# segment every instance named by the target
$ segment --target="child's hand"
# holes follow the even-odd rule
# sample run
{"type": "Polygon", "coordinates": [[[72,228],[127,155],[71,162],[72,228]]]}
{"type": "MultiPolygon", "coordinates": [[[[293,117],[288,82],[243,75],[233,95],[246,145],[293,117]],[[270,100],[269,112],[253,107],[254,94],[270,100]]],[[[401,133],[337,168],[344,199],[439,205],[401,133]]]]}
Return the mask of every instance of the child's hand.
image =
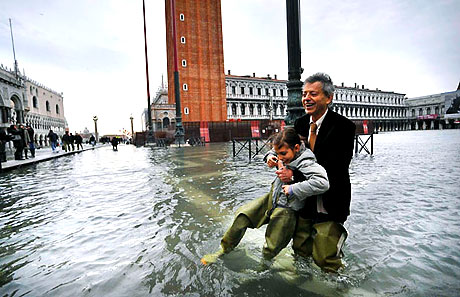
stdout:
{"type": "Polygon", "coordinates": [[[267,164],[269,168],[272,168],[277,164],[278,160],[276,156],[272,155],[270,155],[267,159],[267,164]]]}
{"type": "Polygon", "coordinates": [[[290,185],[283,185],[282,187],[283,191],[287,197],[289,195],[290,185]]]}

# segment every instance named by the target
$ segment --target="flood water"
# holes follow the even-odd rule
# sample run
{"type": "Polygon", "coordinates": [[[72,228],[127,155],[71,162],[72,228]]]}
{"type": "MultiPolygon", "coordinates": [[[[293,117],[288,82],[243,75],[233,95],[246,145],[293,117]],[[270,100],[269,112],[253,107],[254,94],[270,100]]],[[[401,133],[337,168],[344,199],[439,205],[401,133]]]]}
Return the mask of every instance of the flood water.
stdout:
{"type": "Polygon", "coordinates": [[[414,131],[383,133],[374,136],[374,155],[360,154],[354,158],[350,167],[353,193],[351,215],[345,224],[349,232],[344,251],[346,267],[339,275],[325,274],[315,269],[310,260],[293,258],[290,246],[279,255],[269,270],[258,271],[265,229],[249,230],[237,250],[210,266],[205,267],[200,264],[201,255],[215,251],[219,246],[220,238],[232,221],[232,214],[242,204],[267,192],[275,171],[268,169],[260,158],[248,163],[247,154],[233,158],[230,143],[210,144],[204,147],[172,148],[138,148],[121,144],[117,153],[107,147],[57,159],[0,175],[0,296],[456,296],[460,295],[460,130],[439,131],[414,131]]]}

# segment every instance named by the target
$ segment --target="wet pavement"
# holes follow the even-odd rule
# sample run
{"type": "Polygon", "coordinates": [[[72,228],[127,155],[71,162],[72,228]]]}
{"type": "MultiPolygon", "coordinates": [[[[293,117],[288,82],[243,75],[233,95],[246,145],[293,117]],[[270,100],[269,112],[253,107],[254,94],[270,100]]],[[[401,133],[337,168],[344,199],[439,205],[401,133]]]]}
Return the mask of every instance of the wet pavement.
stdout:
{"type": "Polygon", "coordinates": [[[18,160],[7,160],[7,162],[2,162],[0,166],[0,171],[7,171],[34,164],[40,162],[47,161],[52,159],[70,155],[83,152],[83,151],[90,150],[104,146],[103,144],[98,144],[94,146],[87,144],[82,144],[83,148],[79,150],[69,151],[65,152],[61,147],[58,147],[54,153],[50,147],[39,148],[41,149],[36,149],[35,153],[35,157],[31,157],[30,151],[28,154],[28,159],[18,160]]]}
{"type": "Polygon", "coordinates": [[[0,174],[0,296],[284,296],[459,296],[460,254],[458,247],[460,240],[460,194],[458,184],[460,177],[460,130],[408,131],[377,134],[374,138],[374,155],[361,154],[354,157],[350,169],[352,188],[351,215],[344,225],[350,233],[344,248],[346,268],[337,275],[325,274],[315,268],[309,259],[294,258],[290,247],[283,250],[268,271],[259,271],[265,228],[249,230],[236,250],[209,267],[201,266],[200,257],[218,249],[220,239],[232,221],[235,210],[245,203],[266,193],[274,177],[274,170],[268,169],[259,157],[249,163],[246,154],[233,159],[231,143],[208,144],[204,147],[168,148],[137,148],[131,145],[121,145],[116,153],[108,146],[39,163],[0,174]]]}

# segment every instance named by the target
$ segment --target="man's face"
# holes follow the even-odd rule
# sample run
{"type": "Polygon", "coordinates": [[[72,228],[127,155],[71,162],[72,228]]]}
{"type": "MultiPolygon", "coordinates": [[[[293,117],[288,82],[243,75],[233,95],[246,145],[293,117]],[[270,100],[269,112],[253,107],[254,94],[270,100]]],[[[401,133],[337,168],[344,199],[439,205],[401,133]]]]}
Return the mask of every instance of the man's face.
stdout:
{"type": "Polygon", "coordinates": [[[321,82],[316,82],[312,83],[306,83],[303,89],[302,98],[302,103],[306,111],[306,113],[310,115],[314,121],[318,120],[324,113],[327,109],[328,105],[332,100],[332,96],[326,97],[323,91],[321,82]]]}

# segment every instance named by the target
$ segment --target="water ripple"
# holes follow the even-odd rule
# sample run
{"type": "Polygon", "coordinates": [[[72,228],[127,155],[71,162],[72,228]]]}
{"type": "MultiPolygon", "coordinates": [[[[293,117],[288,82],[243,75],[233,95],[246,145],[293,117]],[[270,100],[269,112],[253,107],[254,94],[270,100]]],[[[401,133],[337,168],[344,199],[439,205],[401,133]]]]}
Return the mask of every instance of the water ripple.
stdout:
{"type": "Polygon", "coordinates": [[[460,253],[457,247],[460,239],[460,196],[457,188],[460,175],[460,130],[445,131],[422,131],[386,133],[375,135],[373,157],[363,154],[355,156],[350,167],[353,195],[351,215],[345,226],[350,234],[345,246],[346,268],[338,275],[326,275],[315,269],[309,259],[293,259],[290,248],[283,251],[271,269],[261,273],[256,271],[260,261],[265,229],[249,230],[237,250],[212,266],[204,267],[198,262],[201,256],[217,249],[222,235],[230,224],[235,210],[244,203],[266,193],[274,176],[274,170],[268,170],[259,157],[249,163],[245,157],[232,158],[231,144],[218,144],[182,149],[151,149],[120,145],[117,153],[108,147],[60,158],[0,175],[0,296],[7,296],[257,296],[419,296],[423,295],[454,296],[459,292],[460,253]]]}

